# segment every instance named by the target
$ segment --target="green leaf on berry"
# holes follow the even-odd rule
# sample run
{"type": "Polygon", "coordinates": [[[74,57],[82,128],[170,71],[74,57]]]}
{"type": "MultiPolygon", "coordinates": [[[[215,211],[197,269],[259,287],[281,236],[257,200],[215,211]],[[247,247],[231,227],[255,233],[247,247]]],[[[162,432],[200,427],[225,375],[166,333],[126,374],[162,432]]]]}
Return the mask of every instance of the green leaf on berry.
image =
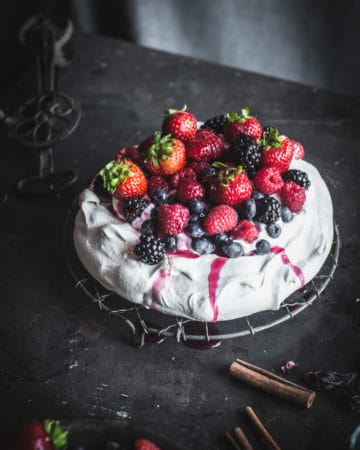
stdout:
{"type": "Polygon", "coordinates": [[[187,108],[187,106],[185,103],[182,108],[178,109],[172,109],[170,108],[165,110],[163,116],[165,118],[170,116],[176,113],[181,112],[185,112],[187,108]]]}
{"type": "Polygon", "coordinates": [[[114,193],[119,183],[123,183],[130,177],[135,176],[131,169],[134,165],[125,163],[125,161],[120,159],[120,160],[109,162],[99,173],[103,181],[103,187],[108,190],[109,193],[114,193]]]}
{"type": "Polygon", "coordinates": [[[235,112],[229,113],[226,114],[226,117],[227,121],[232,122],[239,122],[243,123],[252,116],[250,116],[250,111],[248,106],[245,107],[241,109],[241,113],[239,114],[235,112]]]}
{"type": "Polygon", "coordinates": [[[169,156],[172,155],[173,151],[174,142],[170,134],[163,136],[162,137],[161,132],[155,132],[154,137],[154,142],[147,150],[147,156],[145,162],[151,161],[152,165],[157,169],[159,168],[159,160],[163,161],[168,159],[169,156]]]}
{"type": "Polygon", "coordinates": [[[270,127],[270,131],[264,131],[262,137],[259,141],[259,145],[266,151],[272,148],[279,148],[281,147],[281,143],[285,138],[285,136],[281,135],[279,135],[278,129],[274,127],[270,127]]]}
{"type": "Polygon", "coordinates": [[[56,420],[48,420],[48,419],[43,422],[44,429],[49,437],[55,450],[66,450],[67,446],[68,431],[64,431],[60,426],[60,421],[56,420]]]}

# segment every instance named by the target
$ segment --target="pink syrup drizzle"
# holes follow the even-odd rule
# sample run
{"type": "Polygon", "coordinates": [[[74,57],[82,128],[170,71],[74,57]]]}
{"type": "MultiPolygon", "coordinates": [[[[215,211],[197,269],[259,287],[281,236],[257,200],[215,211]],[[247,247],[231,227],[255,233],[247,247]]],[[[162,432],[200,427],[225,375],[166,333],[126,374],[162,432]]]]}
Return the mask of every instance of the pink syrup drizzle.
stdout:
{"type": "Polygon", "coordinates": [[[275,254],[279,254],[281,255],[281,259],[284,264],[288,265],[298,278],[300,282],[301,288],[303,288],[305,284],[305,281],[304,276],[300,268],[292,263],[286,254],[284,248],[277,246],[273,246],[270,251],[275,254]]]}
{"type": "Polygon", "coordinates": [[[216,295],[218,284],[220,274],[221,270],[225,263],[227,259],[224,257],[218,257],[212,262],[208,278],[209,294],[210,305],[213,311],[213,323],[217,322],[218,316],[218,311],[216,303],[216,295]]]}
{"type": "Polygon", "coordinates": [[[161,292],[165,285],[166,279],[171,275],[172,269],[172,261],[170,257],[168,260],[169,261],[168,270],[166,271],[162,268],[159,272],[157,277],[153,284],[152,289],[152,298],[151,307],[152,309],[156,309],[156,301],[159,297],[161,292]]]}

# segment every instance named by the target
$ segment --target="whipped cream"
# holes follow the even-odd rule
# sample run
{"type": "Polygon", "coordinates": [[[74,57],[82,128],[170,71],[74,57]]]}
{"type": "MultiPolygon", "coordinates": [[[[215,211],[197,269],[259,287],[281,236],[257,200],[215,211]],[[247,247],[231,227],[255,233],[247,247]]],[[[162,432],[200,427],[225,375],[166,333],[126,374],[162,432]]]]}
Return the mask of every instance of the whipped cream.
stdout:
{"type": "Polygon", "coordinates": [[[246,254],[236,258],[225,258],[212,254],[199,256],[190,251],[190,239],[184,235],[180,238],[181,245],[179,254],[168,254],[158,265],[148,265],[138,260],[132,251],[139,238],[139,221],[132,226],[116,217],[89,188],[83,191],[79,198],[80,209],[75,220],[74,241],[78,256],[89,273],[107,289],[134,303],[168,314],[203,321],[224,321],[242,317],[266,310],[277,310],[286,298],[316,276],[329,254],[333,239],[333,209],[330,194],[324,181],[315,167],[306,161],[294,159],[290,168],[306,171],[311,183],[304,206],[290,223],[278,222],[283,230],[278,238],[272,239],[267,235],[264,225],[260,225],[259,239],[268,239],[273,249],[266,255],[254,255],[255,242],[250,244],[240,241],[246,254]]]}

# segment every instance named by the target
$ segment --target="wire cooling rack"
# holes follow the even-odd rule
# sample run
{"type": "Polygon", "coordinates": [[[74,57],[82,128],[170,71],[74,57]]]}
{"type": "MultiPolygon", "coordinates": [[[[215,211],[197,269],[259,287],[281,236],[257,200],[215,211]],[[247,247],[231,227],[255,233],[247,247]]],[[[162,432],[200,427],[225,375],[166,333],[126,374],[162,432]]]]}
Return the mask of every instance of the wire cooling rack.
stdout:
{"type": "Polygon", "coordinates": [[[338,226],[334,224],[334,239],[330,253],[318,275],[303,288],[295,292],[285,300],[278,311],[265,311],[243,318],[215,323],[199,322],[184,318],[167,315],[130,302],[122,298],[117,294],[107,290],[88,273],[77,256],[73,241],[74,221],[79,208],[74,204],[70,209],[67,215],[64,228],[64,246],[67,263],[71,274],[75,281],[75,287],[82,290],[89,297],[91,301],[99,306],[100,310],[117,319],[126,327],[130,333],[132,345],[142,347],[146,340],[158,342],[166,338],[174,338],[179,342],[193,342],[197,343],[206,342],[210,343],[255,334],[273,327],[292,319],[314,303],[321,295],[332,279],[338,264],[340,241],[338,226]]]}

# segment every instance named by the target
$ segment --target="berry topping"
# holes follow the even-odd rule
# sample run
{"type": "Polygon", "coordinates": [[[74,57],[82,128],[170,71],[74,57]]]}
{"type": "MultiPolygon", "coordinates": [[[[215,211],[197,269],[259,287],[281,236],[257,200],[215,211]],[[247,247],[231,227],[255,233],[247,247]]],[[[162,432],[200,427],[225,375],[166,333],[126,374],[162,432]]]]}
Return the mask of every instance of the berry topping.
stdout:
{"type": "Polygon", "coordinates": [[[141,227],[142,234],[154,234],[155,232],[156,226],[154,221],[150,219],[148,219],[142,222],[141,227]]]}
{"type": "Polygon", "coordinates": [[[267,240],[261,239],[263,240],[259,240],[256,244],[256,249],[255,251],[257,255],[263,255],[269,253],[271,248],[270,244],[267,240]]]}
{"type": "Polygon", "coordinates": [[[151,173],[158,175],[170,175],[182,169],[186,163],[186,154],[185,145],[180,140],[173,138],[169,135],[161,136],[161,132],[156,132],[153,137],[152,144],[144,150],[146,167],[151,173]]]}
{"type": "Polygon", "coordinates": [[[192,213],[190,215],[189,222],[194,223],[199,221],[200,220],[200,216],[198,214],[192,213]]]}
{"type": "Polygon", "coordinates": [[[264,197],[265,195],[261,192],[257,190],[253,189],[252,193],[252,197],[254,200],[258,200],[264,197]]]}
{"type": "Polygon", "coordinates": [[[247,134],[241,133],[231,145],[229,149],[226,152],[226,157],[237,165],[241,165],[250,177],[252,178],[260,166],[261,160],[261,153],[259,145],[255,142],[253,138],[247,134]]]}
{"type": "Polygon", "coordinates": [[[305,189],[306,190],[310,187],[311,183],[308,176],[306,172],[299,170],[292,169],[282,174],[282,177],[285,183],[286,182],[294,182],[305,189]]]}
{"type": "Polygon", "coordinates": [[[204,168],[210,167],[210,163],[207,161],[201,161],[189,160],[187,163],[187,167],[192,169],[196,175],[199,175],[204,168]]]}
{"type": "Polygon", "coordinates": [[[235,167],[219,162],[217,162],[212,164],[219,169],[218,173],[209,180],[208,190],[210,198],[215,204],[224,204],[236,206],[240,205],[242,202],[251,198],[252,186],[249,179],[241,166],[235,167]]]}
{"type": "Polygon", "coordinates": [[[305,154],[304,148],[302,144],[296,141],[292,140],[293,145],[294,149],[294,158],[298,160],[304,158],[305,154]]]}
{"type": "Polygon", "coordinates": [[[257,210],[256,212],[255,219],[261,223],[268,224],[276,222],[280,217],[280,204],[275,198],[271,197],[264,197],[256,201],[257,210]]]}
{"type": "Polygon", "coordinates": [[[255,225],[249,221],[247,220],[241,220],[231,232],[231,236],[235,239],[241,239],[249,243],[252,242],[257,239],[258,235],[258,231],[255,225]]]}
{"type": "Polygon", "coordinates": [[[231,258],[235,258],[242,255],[244,253],[244,249],[240,243],[230,241],[230,242],[223,244],[221,248],[223,253],[228,257],[231,258]]]}
{"type": "Polygon", "coordinates": [[[197,122],[196,118],[192,113],[186,112],[186,104],[180,109],[169,109],[164,112],[164,120],[162,126],[162,130],[164,134],[171,134],[171,136],[177,139],[185,141],[190,141],[194,139],[196,134],[197,128],[197,122]]]}
{"type": "Polygon", "coordinates": [[[281,232],[281,227],[276,223],[272,223],[267,225],[266,230],[269,236],[274,239],[280,236],[281,232]]]}
{"type": "Polygon", "coordinates": [[[168,196],[167,191],[164,191],[166,190],[159,188],[157,188],[152,192],[151,197],[152,201],[154,204],[154,205],[158,206],[162,204],[167,202],[168,196]]]}
{"type": "Polygon", "coordinates": [[[156,236],[152,234],[141,234],[139,243],[134,247],[134,254],[143,262],[150,265],[157,264],[163,259],[164,255],[164,243],[156,236]]]}
{"type": "Polygon", "coordinates": [[[234,141],[242,132],[250,136],[256,141],[261,138],[262,134],[262,128],[258,120],[250,115],[249,107],[246,107],[241,110],[241,114],[234,112],[226,115],[226,122],[223,128],[223,133],[225,137],[230,143],[234,141]]]}
{"type": "Polygon", "coordinates": [[[109,163],[99,173],[103,180],[103,186],[110,192],[121,198],[125,199],[135,197],[141,197],[147,192],[147,181],[144,174],[138,165],[128,159],[124,158],[109,163]]]}
{"type": "Polygon", "coordinates": [[[177,236],[173,235],[166,235],[164,239],[165,251],[170,252],[175,252],[177,248],[177,236]]]}
{"type": "Polygon", "coordinates": [[[296,212],[300,211],[306,199],[306,194],[304,188],[293,182],[289,182],[284,184],[280,192],[280,196],[282,204],[290,209],[291,212],[296,212]]]}
{"type": "Polygon", "coordinates": [[[256,188],[263,193],[270,195],[278,192],[281,188],[283,184],[283,180],[281,176],[280,171],[275,167],[262,167],[256,174],[253,181],[256,188]]]}
{"type": "Polygon", "coordinates": [[[206,232],[211,235],[229,231],[234,228],[237,222],[237,213],[231,206],[227,205],[219,205],[210,210],[206,216],[203,224],[206,232]]]}
{"type": "Polygon", "coordinates": [[[151,196],[154,191],[158,188],[162,189],[163,191],[168,192],[169,190],[169,186],[166,180],[162,176],[158,175],[152,175],[148,180],[148,194],[151,196]]]}
{"type": "Polygon", "coordinates": [[[268,132],[264,132],[260,144],[262,148],[262,162],[263,166],[270,166],[277,167],[281,173],[288,170],[290,164],[293,157],[294,150],[292,141],[284,135],[280,135],[277,129],[271,126],[268,132]]]}
{"type": "Polygon", "coordinates": [[[221,232],[221,233],[215,235],[214,238],[215,245],[218,247],[223,247],[221,246],[232,241],[230,237],[225,232],[221,232]]]}
{"type": "Polygon", "coordinates": [[[197,238],[204,236],[205,232],[203,228],[196,222],[190,222],[185,229],[186,235],[187,233],[190,237],[197,238]]]}
{"type": "Polygon", "coordinates": [[[181,178],[179,182],[177,189],[177,197],[180,202],[186,204],[192,199],[199,199],[203,198],[205,194],[205,190],[203,186],[198,182],[194,180],[189,180],[185,178],[181,178]]]}
{"type": "Polygon", "coordinates": [[[146,439],[136,439],[134,443],[134,450],[159,450],[161,449],[152,442],[146,439]]]}
{"type": "Polygon", "coordinates": [[[256,214],[256,203],[254,198],[252,198],[242,203],[239,209],[239,216],[242,218],[250,220],[253,219],[256,214]]]}
{"type": "Polygon", "coordinates": [[[280,210],[281,218],[285,224],[293,220],[294,216],[294,215],[287,206],[281,206],[280,210]]]}
{"type": "Polygon", "coordinates": [[[175,188],[177,187],[180,180],[181,179],[194,180],[196,179],[196,175],[194,171],[190,168],[186,167],[177,172],[169,177],[168,180],[171,187],[175,188]]]}
{"type": "Polygon", "coordinates": [[[202,130],[204,128],[215,130],[214,131],[219,134],[222,133],[224,125],[225,125],[226,121],[226,114],[222,114],[214,117],[205,121],[205,123],[201,126],[202,130]]]}
{"type": "Polygon", "coordinates": [[[201,254],[208,254],[212,253],[215,249],[215,244],[205,236],[201,236],[203,237],[192,239],[191,246],[194,251],[201,254]]]}
{"type": "Polygon", "coordinates": [[[124,200],[122,207],[122,212],[127,222],[131,223],[135,218],[139,217],[148,204],[148,201],[143,198],[135,197],[136,198],[131,198],[124,200]]]}
{"type": "Polygon", "coordinates": [[[186,147],[187,153],[187,157],[194,160],[199,161],[209,161],[214,160],[220,157],[223,152],[225,148],[225,144],[222,138],[213,132],[209,130],[200,130],[193,141],[187,143],[186,147]]]}
{"type": "Polygon", "coordinates": [[[182,232],[185,228],[189,221],[190,214],[188,208],[178,203],[170,205],[164,204],[160,206],[157,210],[158,214],[159,228],[163,232],[167,234],[176,235],[182,232]]]}

